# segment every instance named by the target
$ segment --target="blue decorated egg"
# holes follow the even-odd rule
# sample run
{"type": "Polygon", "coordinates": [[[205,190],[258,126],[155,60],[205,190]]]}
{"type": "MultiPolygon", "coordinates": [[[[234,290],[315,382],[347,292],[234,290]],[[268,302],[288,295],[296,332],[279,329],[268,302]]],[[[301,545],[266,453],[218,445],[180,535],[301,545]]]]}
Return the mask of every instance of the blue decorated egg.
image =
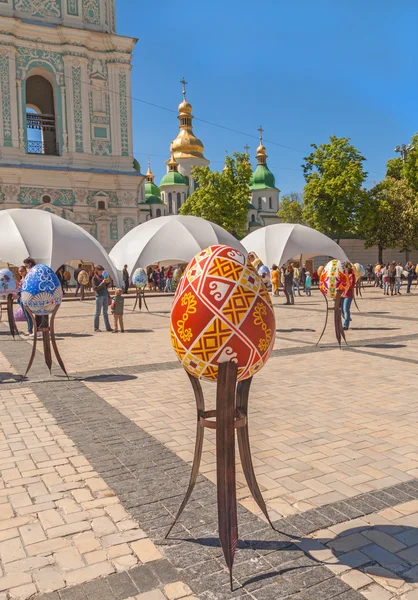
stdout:
{"type": "Polygon", "coordinates": [[[103,276],[105,279],[109,277],[109,275],[107,271],[105,270],[104,269],[102,276],[103,274],[103,276]]]}
{"type": "Polygon", "coordinates": [[[7,300],[9,294],[11,294],[14,298],[17,294],[18,288],[17,283],[13,274],[10,270],[6,269],[0,269],[0,300],[7,300]]]}
{"type": "Polygon", "coordinates": [[[148,282],[147,274],[144,268],[137,268],[134,273],[132,277],[132,282],[135,287],[140,288],[145,288],[148,282]]]}
{"type": "Polygon", "coordinates": [[[38,264],[30,269],[23,282],[22,287],[22,293],[21,297],[23,305],[27,306],[35,315],[46,315],[52,312],[56,306],[61,304],[63,295],[60,283],[55,273],[49,266],[38,264]]]}

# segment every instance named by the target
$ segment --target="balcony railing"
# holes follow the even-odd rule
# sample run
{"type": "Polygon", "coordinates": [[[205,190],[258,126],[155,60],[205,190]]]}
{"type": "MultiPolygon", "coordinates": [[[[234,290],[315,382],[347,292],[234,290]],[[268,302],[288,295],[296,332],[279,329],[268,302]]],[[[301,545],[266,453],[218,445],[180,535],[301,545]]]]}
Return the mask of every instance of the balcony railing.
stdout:
{"type": "Polygon", "coordinates": [[[27,154],[49,155],[58,156],[59,154],[59,150],[58,146],[56,142],[46,142],[42,141],[28,140],[27,143],[27,154]]]}
{"type": "Polygon", "coordinates": [[[27,127],[32,129],[36,129],[44,131],[55,131],[55,116],[53,115],[46,114],[26,113],[26,119],[27,127]]]}

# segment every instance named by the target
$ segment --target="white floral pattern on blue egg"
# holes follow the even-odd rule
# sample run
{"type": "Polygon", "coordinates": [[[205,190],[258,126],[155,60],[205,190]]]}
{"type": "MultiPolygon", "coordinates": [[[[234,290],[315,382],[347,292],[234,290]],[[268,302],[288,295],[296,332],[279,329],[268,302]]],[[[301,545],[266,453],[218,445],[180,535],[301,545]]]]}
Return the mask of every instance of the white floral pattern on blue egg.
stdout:
{"type": "Polygon", "coordinates": [[[144,268],[137,268],[134,273],[132,277],[132,281],[134,286],[141,289],[141,288],[145,288],[148,282],[147,274],[144,268]]]}
{"type": "Polygon", "coordinates": [[[31,268],[24,280],[22,286],[22,296],[21,294],[22,303],[26,306],[36,315],[46,315],[51,313],[57,305],[61,304],[63,295],[61,286],[57,277],[53,270],[46,265],[38,264],[31,268]]]}
{"type": "Polygon", "coordinates": [[[0,300],[6,300],[10,294],[14,297],[16,297],[18,289],[17,287],[17,283],[13,274],[9,269],[0,269],[0,300]]]}

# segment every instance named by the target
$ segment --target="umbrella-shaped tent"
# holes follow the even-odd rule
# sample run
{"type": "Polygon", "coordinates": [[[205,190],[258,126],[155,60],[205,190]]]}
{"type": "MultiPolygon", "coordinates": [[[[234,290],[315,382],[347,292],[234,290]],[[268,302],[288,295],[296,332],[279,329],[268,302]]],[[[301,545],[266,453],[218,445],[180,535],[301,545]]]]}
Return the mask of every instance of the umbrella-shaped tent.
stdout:
{"type": "Polygon", "coordinates": [[[240,243],[229,233],[221,227],[202,218],[193,216],[171,215],[150,220],[136,227],[126,234],[115,246],[109,254],[117,269],[122,269],[127,264],[131,275],[139,267],[146,267],[155,263],[180,262],[188,263],[199,251],[211,245],[220,244],[228,245],[240,251],[246,256],[247,252],[240,243]]]}
{"type": "Polygon", "coordinates": [[[30,256],[38,262],[49,266],[55,271],[65,262],[82,259],[104,266],[116,283],[119,279],[118,274],[106,251],[95,238],[79,226],[49,212],[37,210],[23,209],[0,210],[0,260],[6,261],[15,265],[21,265],[24,259],[30,256]]]}
{"type": "Polygon", "coordinates": [[[298,224],[284,224],[280,223],[267,226],[254,231],[242,240],[242,244],[248,252],[254,252],[263,263],[269,266],[275,263],[280,266],[289,260],[303,255],[304,259],[316,256],[327,256],[344,261],[348,260],[346,254],[338,244],[325,235],[311,228],[298,224]]]}

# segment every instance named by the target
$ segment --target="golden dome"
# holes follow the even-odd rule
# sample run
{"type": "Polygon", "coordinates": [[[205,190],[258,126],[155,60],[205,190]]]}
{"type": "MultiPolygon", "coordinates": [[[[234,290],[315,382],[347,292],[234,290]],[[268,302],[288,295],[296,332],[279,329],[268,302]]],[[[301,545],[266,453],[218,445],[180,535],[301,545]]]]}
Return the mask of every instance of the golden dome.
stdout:
{"type": "Polygon", "coordinates": [[[202,142],[194,135],[192,127],[193,116],[192,113],[192,106],[187,100],[185,87],[186,83],[183,77],[181,82],[183,86],[183,101],[179,104],[178,109],[179,113],[178,117],[180,130],[177,136],[170,145],[170,150],[174,158],[174,159],[191,158],[204,158],[204,147],[202,142]]]}
{"type": "Polygon", "coordinates": [[[179,113],[183,113],[190,114],[192,110],[192,107],[190,103],[185,99],[179,104],[178,109],[179,113]]]}

